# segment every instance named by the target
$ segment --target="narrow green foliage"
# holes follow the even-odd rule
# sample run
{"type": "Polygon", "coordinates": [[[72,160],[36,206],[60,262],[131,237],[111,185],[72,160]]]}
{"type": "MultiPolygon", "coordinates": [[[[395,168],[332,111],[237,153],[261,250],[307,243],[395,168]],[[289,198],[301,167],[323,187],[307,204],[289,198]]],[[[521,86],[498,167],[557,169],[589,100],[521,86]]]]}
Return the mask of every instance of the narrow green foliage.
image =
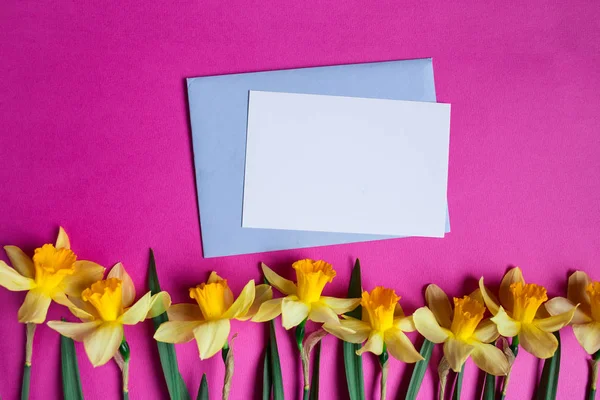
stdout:
{"type": "Polygon", "coordinates": [[[319,389],[320,363],[322,340],[315,346],[314,353],[314,363],[311,382],[310,395],[310,400],[318,400],[319,396],[319,389]]]}
{"type": "Polygon", "coordinates": [[[208,400],[209,398],[208,385],[207,381],[206,374],[204,374],[203,373],[201,382],[197,396],[197,400],[208,400]]]}
{"type": "Polygon", "coordinates": [[[550,358],[545,360],[540,380],[538,385],[537,398],[539,400],[552,400],[556,399],[558,381],[560,368],[561,354],[561,344],[559,332],[555,332],[554,334],[558,341],[558,347],[554,355],[550,358]]]}
{"type": "Polygon", "coordinates": [[[424,359],[419,361],[415,364],[411,378],[407,392],[406,400],[415,400],[419,391],[433,351],[434,345],[435,344],[425,339],[420,349],[420,353],[423,358],[424,359]]]}
{"type": "Polygon", "coordinates": [[[84,398],[82,392],[80,376],[74,342],[72,339],[61,335],[60,341],[61,355],[61,370],[63,390],[64,400],[79,400],[84,398]]]}
{"type": "Polygon", "coordinates": [[[495,396],[495,384],[496,378],[495,376],[490,374],[486,374],[485,379],[483,397],[482,395],[482,400],[494,400],[495,396]]]}
{"type": "MultiPolygon", "coordinates": [[[[280,360],[277,343],[274,320],[268,322],[269,330],[269,339],[266,348],[265,361],[268,359],[270,378],[272,396],[273,400],[284,400],[284,395],[282,373],[280,360]]],[[[268,283],[265,277],[264,282],[268,284],[268,283]]],[[[264,387],[263,385],[263,399],[264,397],[264,387]]],[[[264,375],[263,377],[263,383],[265,382],[264,375]]]]}
{"type": "MultiPolygon", "coordinates": [[[[166,343],[156,341],[159,353],[161,364],[171,400],[189,400],[190,396],[188,392],[178,367],[176,354],[174,344],[166,343]]],[[[156,269],[156,265],[153,251],[150,249],[148,280],[149,287],[153,295],[161,291],[156,269]]],[[[167,312],[153,318],[153,323],[156,330],[164,322],[168,321],[167,312]]]]}
{"type": "Polygon", "coordinates": [[[464,365],[463,363],[463,367],[462,367],[460,372],[456,375],[455,385],[454,386],[452,399],[455,400],[459,400],[461,396],[461,394],[463,379],[464,365]]]}
{"type": "Polygon", "coordinates": [[[273,391],[273,386],[271,378],[272,373],[270,367],[269,347],[269,343],[267,342],[264,353],[263,360],[263,391],[262,400],[270,400],[272,391],[273,391]]]}
{"type": "MultiPolygon", "coordinates": [[[[361,357],[356,355],[356,351],[360,348],[360,344],[356,344],[343,342],[343,349],[345,369],[347,383],[350,400],[365,400],[363,369],[361,357]]],[[[360,262],[358,258],[352,271],[348,292],[348,298],[360,298],[362,294],[361,271],[360,262]]],[[[348,313],[349,316],[360,319],[361,317],[361,306],[348,313]]]]}

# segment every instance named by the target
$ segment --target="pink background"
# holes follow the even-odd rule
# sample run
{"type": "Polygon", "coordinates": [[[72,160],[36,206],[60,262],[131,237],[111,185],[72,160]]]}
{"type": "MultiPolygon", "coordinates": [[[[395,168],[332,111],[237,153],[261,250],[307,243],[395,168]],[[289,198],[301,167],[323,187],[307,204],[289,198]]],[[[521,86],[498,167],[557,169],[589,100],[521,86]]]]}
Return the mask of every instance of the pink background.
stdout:
{"type": "MultiPolygon", "coordinates": [[[[1,185],[0,244],[17,244],[28,251],[54,239],[59,225],[66,227],[78,256],[109,266],[121,260],[133,276],[139,291],[144,291],[149,247],[155,248],[162,285],[179,301],[187,301],[187,288],[205,279],[212,268],[221,272],[237,293],[248,279],[259,278],[259,260],[290,277],[289,263],[302,257],[323,258],[336,266],[339,275],[325,293],[340,296],[346,291],[352,259],[362,258],[365,288],[384,283],[397,289],[408,312],[423,304],[422,294],[425,284],[435,281],[454,296],[472,290],[482,273],[496,285],[508,264],[522,265],[527,279],[546,285],[552,295],[564,294],[567,272],[583,268],[599,280],[600,228],[600,68],[600,4],[597,0],[564,2],[510,1],[484,6],[482,1],[358,1],[354,0],[281,2],[274,0],[251,1],[103,2],[4,0],[0,6],[0,179],[1,185]],[[448,197],[453,231],[444,239],[404,239],[207,260],[202,258],[184,78],[204,75],[433,56],[439,101],[453,103],[448,197]]],[[[0,342],[0,396],[15,400],[19,394],[25,330],[15,319],[23,294],[0,290],[2,338],[0,342]]],[[[133,355],[130,386],[132,399],[157,399],[167,397],[149,322],[127,329],[133,355]]],[[[236,366],[232,399],[248,399],[261,391],[259,375],[265,332],[264,325],[234,323],[236,366]]],[[[42,325],[35,336],[32,399],[60,398],[59,336],[42,325]]],[[[568,327],[562,335],[565,348],[558,391],[561,399],[583,399],[587,374],[586,356],[568,327]]],[[[218,399],[224,372],[220,358],[200,362],[194,343],[177,346],[182,373],[194,397],[203,371],[207,373],[213,397],[218,399]]],[[[119,375],[113,363],[94,370],[78,345],[84,392],[87,399],[119,398],[119,375]]],[[[328,336],[322,355],[322,398],[346,397],[340,343],[328,336]]],[[[531,398],[541,363],[522,351],[518,359],[509,398],[531,398]]],[[[301,377],[290,337],[278,330],[287,398],[298,398],[301,377]]],[[[389,382],[390,399],[408,382],[405,366],[393,360],[389,382]]],[[[463,398],[479,398],[476,368],[468,362],[463,398]]],[[[367,395],[375,394],[375,358],[365,357],[367,395]]],[[[433,398],[436,354],[419,398],[433,398]]],[[[72,316],[54,304],[48,317],[72,316]]]]}

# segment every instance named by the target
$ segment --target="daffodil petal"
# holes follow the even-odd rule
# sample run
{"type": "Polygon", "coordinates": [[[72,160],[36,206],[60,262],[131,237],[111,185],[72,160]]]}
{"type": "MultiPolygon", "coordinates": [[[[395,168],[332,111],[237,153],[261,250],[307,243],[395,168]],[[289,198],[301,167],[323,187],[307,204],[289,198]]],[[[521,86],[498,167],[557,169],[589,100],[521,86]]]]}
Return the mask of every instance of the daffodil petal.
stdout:
{"type": "Polygon", "coordinates": [[[346,313],[355,309],[359,305],[361,300],[357,298],[345,298],[345,299],[326,296],[321,296],[320,301],[326,305],[333,310],[335,314],[340,315],[346,313]]]}
{"type": "Polygon", "coordinates": [[[269,283],[282,293],[286,295],[296,295],[297,291],[297,287],[293,282],[282,277],[276,273],[263,263],[261,265],[263,273],[269,283]]]}
{"type": "Polygon", "coordinates": [[[85,350],[91,363],[95,367],[106,364],[117,352],[123,337],[123,330],[122,325],[112,322],[107,322],[99,325],[92,331],[84,337],[83,341],[85,350]]]}
{"type": "Polygon", "coordinates": [[[443,290],[438,286],[434,284],[431,284],[427,286],[425,294],[426,300],[428,307],[434,315],[441,326],[447,329],[451,328],[452,310],[451,305],[447,296],[443,290]]]}
{"type": "Polygon", "coordinates": [[[483,304],[485,304],[485,301],[481,292],[481,289],[478,288],[468,295],[471,299],[475,300],[483,304]]]}
{"type": "Polygon", "coordinates": [[[566,312],[561,313],[557,315],[541,319],[534,319],[533,324],[542,330],[546,332],[554,332],[560,329],[568,324],[572,319],[574,314],[577,307],[573,307],[566,312]]]}
{"type": "Polygon", "coordinates": [[[29,290],[35,287],[35,282],[31,279],[20,274],[14,269],[8,266],[5,262],[0,260],[0,285],[7,289],[11,291],[20,291],[29,290]]]}
{"type": "Polygon", "coordinates": [[[413,315],[414,324],[418,332],[427,339],[435,343],[441,343],[447,340],[450,335],[449,331],[441,326],[430,309],[426,307],[418,308],[413,315]]]}
{"type": "Polygon", "coordinates": [[[64,287],[64,292],[68,295],[74,297],[80,297],[83,291],[94,283],[103,279],[105,268],[99,264],[89,261],[83,260],[79,260],[74,263],[75,271],[73,275],[66,276],[62,283],[62,287],[64,287]]]}
{"type": "Polygon", "coordinates": [[[278,299],[267,300],[261,305],[256,313],[252,318],[252,322],[262,322],[269,321],[275,318],[281,314],[282,310],[282,298],[276,298],[278,299]]]}
{"type": "Polygon", "coordinates": [[[380,355],[383,351],[383,347],[384,343],[383,337],[381,333],[374,331],[372,331],[367,341],[363,347],[356,351],[356,354],[360,356],[361,355],[366,352],[370,352],[376,355],[380,355]]]}
{"type": "Polygon", "coordinates": [[[510,317],[506,312],[503,307],[500,307],[496,315],[490,319],[497,325],[498,332],[503,336],[508,337],[513,337],[520,333],[521,327],[521,322],[515,320],[510,317]]]}
{"type": "Polygon", "coordinates": [[[130,276],[126,271],[122,263],[120,262],[113,266],[108,275],[107,278],[116,278],[122,280],[122,303],[124,308],[131,306],[135,300],[136,294],[135,287],[132,280],[130,276]]]}
{"type": "Polygon", "coordinates": [[[573,330],[577,340],[580,344],[585,350],[589,354],[594,354],[600,350],[600,322],[589,322],[591,323],[573,325],[573,330]]]}
{"type": "Polygon", "coordinates": [[[479,286],[481,293],[483,299],[487,308],[493,315],[497,314],[500,306],[499,303],[492,293],[488,291],[484,284],[484,279],[482,276],[479,281],[479,286]]]}
{"type": "Polygon", "coordinates": [[[227,341],[230,330],[230,322],[226,319],[220,319],[222,320],[207,321],[202,323],[196,327],[193,331],[194,336],[196,340],[200,357],[203,360],[211,357],[221,350],[227,341]]]}
{"type": "Polygon", "coordinates": [[[545,359],[553,356],[558,346],[558,342],[556,338],[553,334],[542,330],[531,322],[527,324],[522,324],[521,330],[519,334],[520,343],[523,348],[531,354],[538,358],[545,359]]]}
{"type": "Polygon", "coordinates": [[[153,318],[164,313],[171,305],[171,298],[169,294],[165,290],[151,296],[150,308],[145,318],[153,318]]]}
{"type": "Polygon", "coordinates": [[[272,286],[265,284],[260,284],[255,287],[255,291],[254,300],[250,308],[247,313],[243,316],[237,318],[240,320],[247,320],[255,316],[263,303],[272,299],[272,286]]]}
{"type": "Polygon", "coordinates": [[[79,318],[92,320],[93,319],[99,319],[99,315],[96,309],[89,303],[83,300],[79,297],[71,297],[68,299],[75,307],[68,306],[73,314],[79,318]],[[92,315],[92,318],[87,317],[92,315]]]}
{"type": "Polygon", "coordinates": [[[505,354],[498,348],[492,344],[476,343],[470,357],[479,368],[487,373],[497,376],[506,376],[510,369],[510,364],[505,354]]]}
{"type": "Polygon", "coordinates": [[[15,246],[4,246],[5,250],[13,268],[21,275],[27,278],[33,279],[35,276],[35,271],[34,267],[33,260],[22,251],[19,247],[15,246]]]}
{"type": "Polygon", "coordinates": [[[416,330],[416,327],[414,323],[414,319],[413,316],[407,316],[409,317],[404,316],[406,317],[398,317],[393,319],[394,327],[399,329],[403,331],[404,332],[412,332],[416,330]]]}
{"type": "Polygon", "coordinates": [[[255,287],[254,280],[250,280],[245,286],[242,291],[238,297],[233,303],[229,309],[223,314],[223,318],[228,319],[232,319],[241,317],[245,316],[248,312],[254,301],[255,291],[255,287]]]}
{"type": "MultiPolygon", "coordinates": [[[[566,298],[562,297],[555,297],[544,303],[544,305],[549,314],[553,316],[563,313],[567,312],[574,308],[576,305],[566,298]]],[[[581,305],[576,308],[574,312],[573,317],[570,323],[574,325],[575,324],[584,324],[592,321],[591,317],[583,312],[581,305]]]]}
{"type": "Polygon", "coordinates": [[[167,313],[169,320],[174,321],[203,321],[204,319],[202,312],[197,304],[185,303],[181,303],[179,304],[173,304],[168,308],[167,313]]]}
{"type": "Polygon", "coordinates": [[[319,323],[335,324],[339,324],[339,319],[336,313],[330,308],[327,305],[319,303],[312,303],[310,311],[308,315],[309,320],[319,323]]]}
{"type": "Polygon", "coordinates": [[[307,305],[300,301],[295,300],[285,297],[281,304],[282,324],[285,329],[288,330],[300,324],[303,320],[307,318],[310,310],[307,305]]]}
{"type": "Polygon", "coordinates": [[[589,315],[591,312],[590,298],[588,292],[587,294],[586,288],[591,281],[589,277],[585,272],[581,271],[577,271],[570,275],[568,280],[567,297],[572,303],[581,305],[579,306],[583,312],[589,315]]]}
{"type": "MultiPolygon", "coordinates": [[[[224,298],[225,308],[228,309],[233,304],[234,300],[233,292],[231,290],[228,286],[226,286],[224,292],[224,298]]],[[[207,281],[208,284],[213,283],[224,280],[216,271],[212,271],[209,276],[208,280],[207,281]]]]}
{"type": "Polygon", "coordinates": [[[495,323],[488,318],[480,323],[474,332],[473,337],[477,340],[484,343],[490,343],[494,341],[498,338],[499,334],[497,327],[495,323]]]}
{"type": "Polygon", "coordinates": [[[121,317],[121,322],[125,325],[134,325],[146,319],[146,317],[150,309],[151,305],[152,297],[151,292],[148,292],[129,308],[125,310],[125,311],[121,317]]]}
{"type": "Polygon", "coordinates": [[[59,249],[62,248],[70,249],[70,240],[66,232],[63,228],[63,226],[59,227],[59,232],[56,241],[55,248],[59,249]]]}
{"type": "Polygon", "coordinates": [[[351,318],[341,320],[339,324],[324,324],[323,329],[329,333],[344,341],[352,343],[361,343],[368,339],[371,329],[370,325],[360,320],[351,318]]]}
{"type": "Polygon", "coordinates": [[[500,302],[505,308],[509,310],[513,310],[513,296],[510,290],[510,286],[514,283],[520,282],[525,286],[525,282],[520,267],[514,267],[509,270],[504,276],[500,284],[499,292],[499,296],[500,302]]]}
{"type": "Polygon", "coordinates": [[[89,312],[85,310],[80,308],[76,305],[62,292],[58,292],[52,296],[52,300],[59,304],[69,308],[72,314],[78,318],[84,321],[92,321],[96,319],[94,315],[89,312]]]}
{"type": "Polygon", "coordinates": [[[90,334],[103,323],[99,321],[86,322],[82,323],[75,323],[59,321],[49,321],[47,324],[50,328],[56,331],[62,335],[70,338],[76,341],[81,342],[90,334]]]}
{"type": "Polygon", "coordinates": [[[395,358],[406,363],[413,363],[423,359],[407,336],[399,328],[391,328],[384,332],[384,341],[390,354],[395,358]]]}
{"type": "Polygon", "coordinates": [[[207,283],[214,283],[223,280],[223,278],[219,276],[217,272],[216,271],[212,271],[209,276],[207,283]]]}
{"type": "Polygon", "coordinates": [[[22,323],[31,323],[40,324],[44,322],[52,299],[46,294],[36,289],[32,289],[27,294],[23,303],[18,312],[18,320],[22,323]]]}
{"type": "Polygon", "coordinates": [[[161,324],[154,334],[154,339],[161,342],[172,343],[185,343],[194,339],[194,330],[204,322],[199,321],[168,321],[161,324]]]}
{"type": "Polygon", "coordinates": [[[450,338],[444,343],[443,348],[444,356],[448,362],[451,368],[455,372],[460,372],[461,368],[466,360],[473,351],[475,347],[460,340],[452,338],[450,338]]]}

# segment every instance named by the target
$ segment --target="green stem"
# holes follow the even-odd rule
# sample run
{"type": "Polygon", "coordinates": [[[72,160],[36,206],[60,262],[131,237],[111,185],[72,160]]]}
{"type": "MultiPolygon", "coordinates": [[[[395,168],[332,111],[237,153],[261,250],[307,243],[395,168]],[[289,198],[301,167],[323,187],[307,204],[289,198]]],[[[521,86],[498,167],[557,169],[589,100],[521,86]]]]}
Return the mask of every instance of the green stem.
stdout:
{"type": "Polygon", "coordinates": [[[461,392],[463,380],[464,363],[462,368],[460,372],[456,374],[456,379],[453,392],[453,397],[452,395],[453,400],[459,400],[461,396],[461,392]]]}
{"type": "Polygon", "coordinates": [[[592,355],[591,364],[591,370],[590,383],[588,391],[588,395],[587,400],[595,400],[596,394],[598,375],[599,366],[600,360],[600,350],[592,355]]]}
{"type": "Polygon", "coordinates": [[[129,372],[129,366],[131,351],[128,343],[123,335],[122,341],[119,347],[119,353],[122,358],[122,365],[120,365],[122,373],[122,396],[123,400],[129,400],[128,384],[129,372]]]}
{"type": "Polygon", "coordinates": [[[309,373],[309,368],[308,364],[307,357],[303,357],[303,343],[305,336],[305,326],[308,319],[304,319],[295,329],[295,338],[296,342],[300,355],[304,377],[303,394],[303,400],[309,400],[310,394],[310,379],[308,375],[309,373]]]}
{"type": "Polygon", "coordinates": [[[35,331],[37,325],[32,323],[26,323],[26,343],[25,362],[24,366],[22,383],[21,394],[21,400],[27,400],[29,397],[30,385],[33,342],[35,331]]]}
{"type": "Polygon", "coordinates": [[[387,392],[387,380],[389,368],[389,355],[386,346],[384,342],[383,350],[381,354],[378,358],[381,369],[380,393],[380,400],[386,400],[387,392]]]}
{"type": "MultiPolygon", "coordinates": [[[[511,372],[510,370],[509,372],[504,379],[502,391],[501,396],[501,400],[504,400],[506,396],[507,392],[508,385],[510,381],[511,372]]],[[[512,351],[515,357],[517,356],[519,347],[519,339],[518,335],[514,337],[513,338],[510,347],[511,351],[512,351]]],[[[511,366],[511,370],[512,370],[512,364],[511,366]]]]}

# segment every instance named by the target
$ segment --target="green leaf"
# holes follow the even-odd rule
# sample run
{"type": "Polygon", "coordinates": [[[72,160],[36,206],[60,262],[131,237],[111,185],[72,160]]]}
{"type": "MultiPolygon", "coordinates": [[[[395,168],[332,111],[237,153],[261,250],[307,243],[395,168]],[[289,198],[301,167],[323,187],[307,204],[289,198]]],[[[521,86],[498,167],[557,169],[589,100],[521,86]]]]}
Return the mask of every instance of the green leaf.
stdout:
{"type": "MultiPolygon", "coordinates": [[[[176,355],[175,348],[173,344],[156,341],[159,353],[161,364],[171,400],[189,400],[190,396],[179,370],[176,355]]],[[[150,250],[148,281],[149,287],[153,295],[161,291],[156,269],[155,257],[151,248],[150,250]]],[[[153,318],[153,323],[156,331],[160,325],[168,320],[167,312],[153,318]]]]}
{"type": "Polygon", "coordinates": [[[482,400],[494,400],[495,398],[495,388],[496,378],[495,376],[490,374],[486,374],[485,376],[484,389],[482,400]]]}
{"type": "Polygon", "coordinates": [[[434,343],[430,342],[429,340],[425,339],[420,349],[420,353],[423,358],[424,359],[417,362],[414,367],[407,392],[406,400],[415,400],[419,391],[432,354],[432,351],[434,347],[434,343]]]}
{"type": "Polygon", "coordinates": [[[272,319],[269,323],[269,340],[268,344],[270,368],[273,394],[273,400],[284,400],[283,380],[282,377],[281,366],[276,337],[274,321],[272,319]]]}
{"type": "Polygon", "coordinates": [[[270,400],[273,389],[273,385],[271,380],[270,359],[269,354],[270,352],[269,347],[269,343],[267,342],[264,353],[263,360],[263,393],[262,400],[270,400]]]}
{"type": "Polygon", "coordinates": [[[205,372],[202,377],[201,383],[199,389],[197,397],[197,400],[209,400],[208,384],[205,372]]]}
{"type": "Polygon", "coordinates": [[[322,340],[315,346],[314,353],[314,362],[311,383],[310,396],[310,400],[318,400],[319,396],[319,383],[320,367],[320,363],[322,340]]]}
{"type": "MultiPolygon", "coordinates": [[[[345,369],[347,383],[350,400],[365,400],[363,369],[361,357],[356,355],[356,351],[360,348],[360,344],[354,344],[343,341],[343,349],[345,369]]],[[[360,298],[362,294],[361,272],[360,261],[357,259],[353,268],[349,285],[348,294],[348,298],[360,298]]],[[[348,313],[349,316],[360,319],[361,317],[361,306],[348,313]]]]}
{"type": "Polygon", "coordinates": [[[556,399],[558,380],[560,368],[561,354],[561,344],[559,332],[553,332],[558,341],[558,347],[554,355],[550,358],[545,360],[541,376],[538,387],[537,398],[539,400],[552,400],[556,399]]]}
{"type": "Polygon", "coordinates": [[[459,400],[461,395],[462,385],[463,379],[464,363],[462,368],[460,372],[456,375],[455,385],[454,386],[452,399],[455,400],[459,400]]]}
{"type": "Polygon", "coordinates": [[[60,341],[61,355],[61,369],[64,400],[79,400],[84,398],[82,392],[80,376],[74,342],[72,339],[61,335],[60,341]]]}

